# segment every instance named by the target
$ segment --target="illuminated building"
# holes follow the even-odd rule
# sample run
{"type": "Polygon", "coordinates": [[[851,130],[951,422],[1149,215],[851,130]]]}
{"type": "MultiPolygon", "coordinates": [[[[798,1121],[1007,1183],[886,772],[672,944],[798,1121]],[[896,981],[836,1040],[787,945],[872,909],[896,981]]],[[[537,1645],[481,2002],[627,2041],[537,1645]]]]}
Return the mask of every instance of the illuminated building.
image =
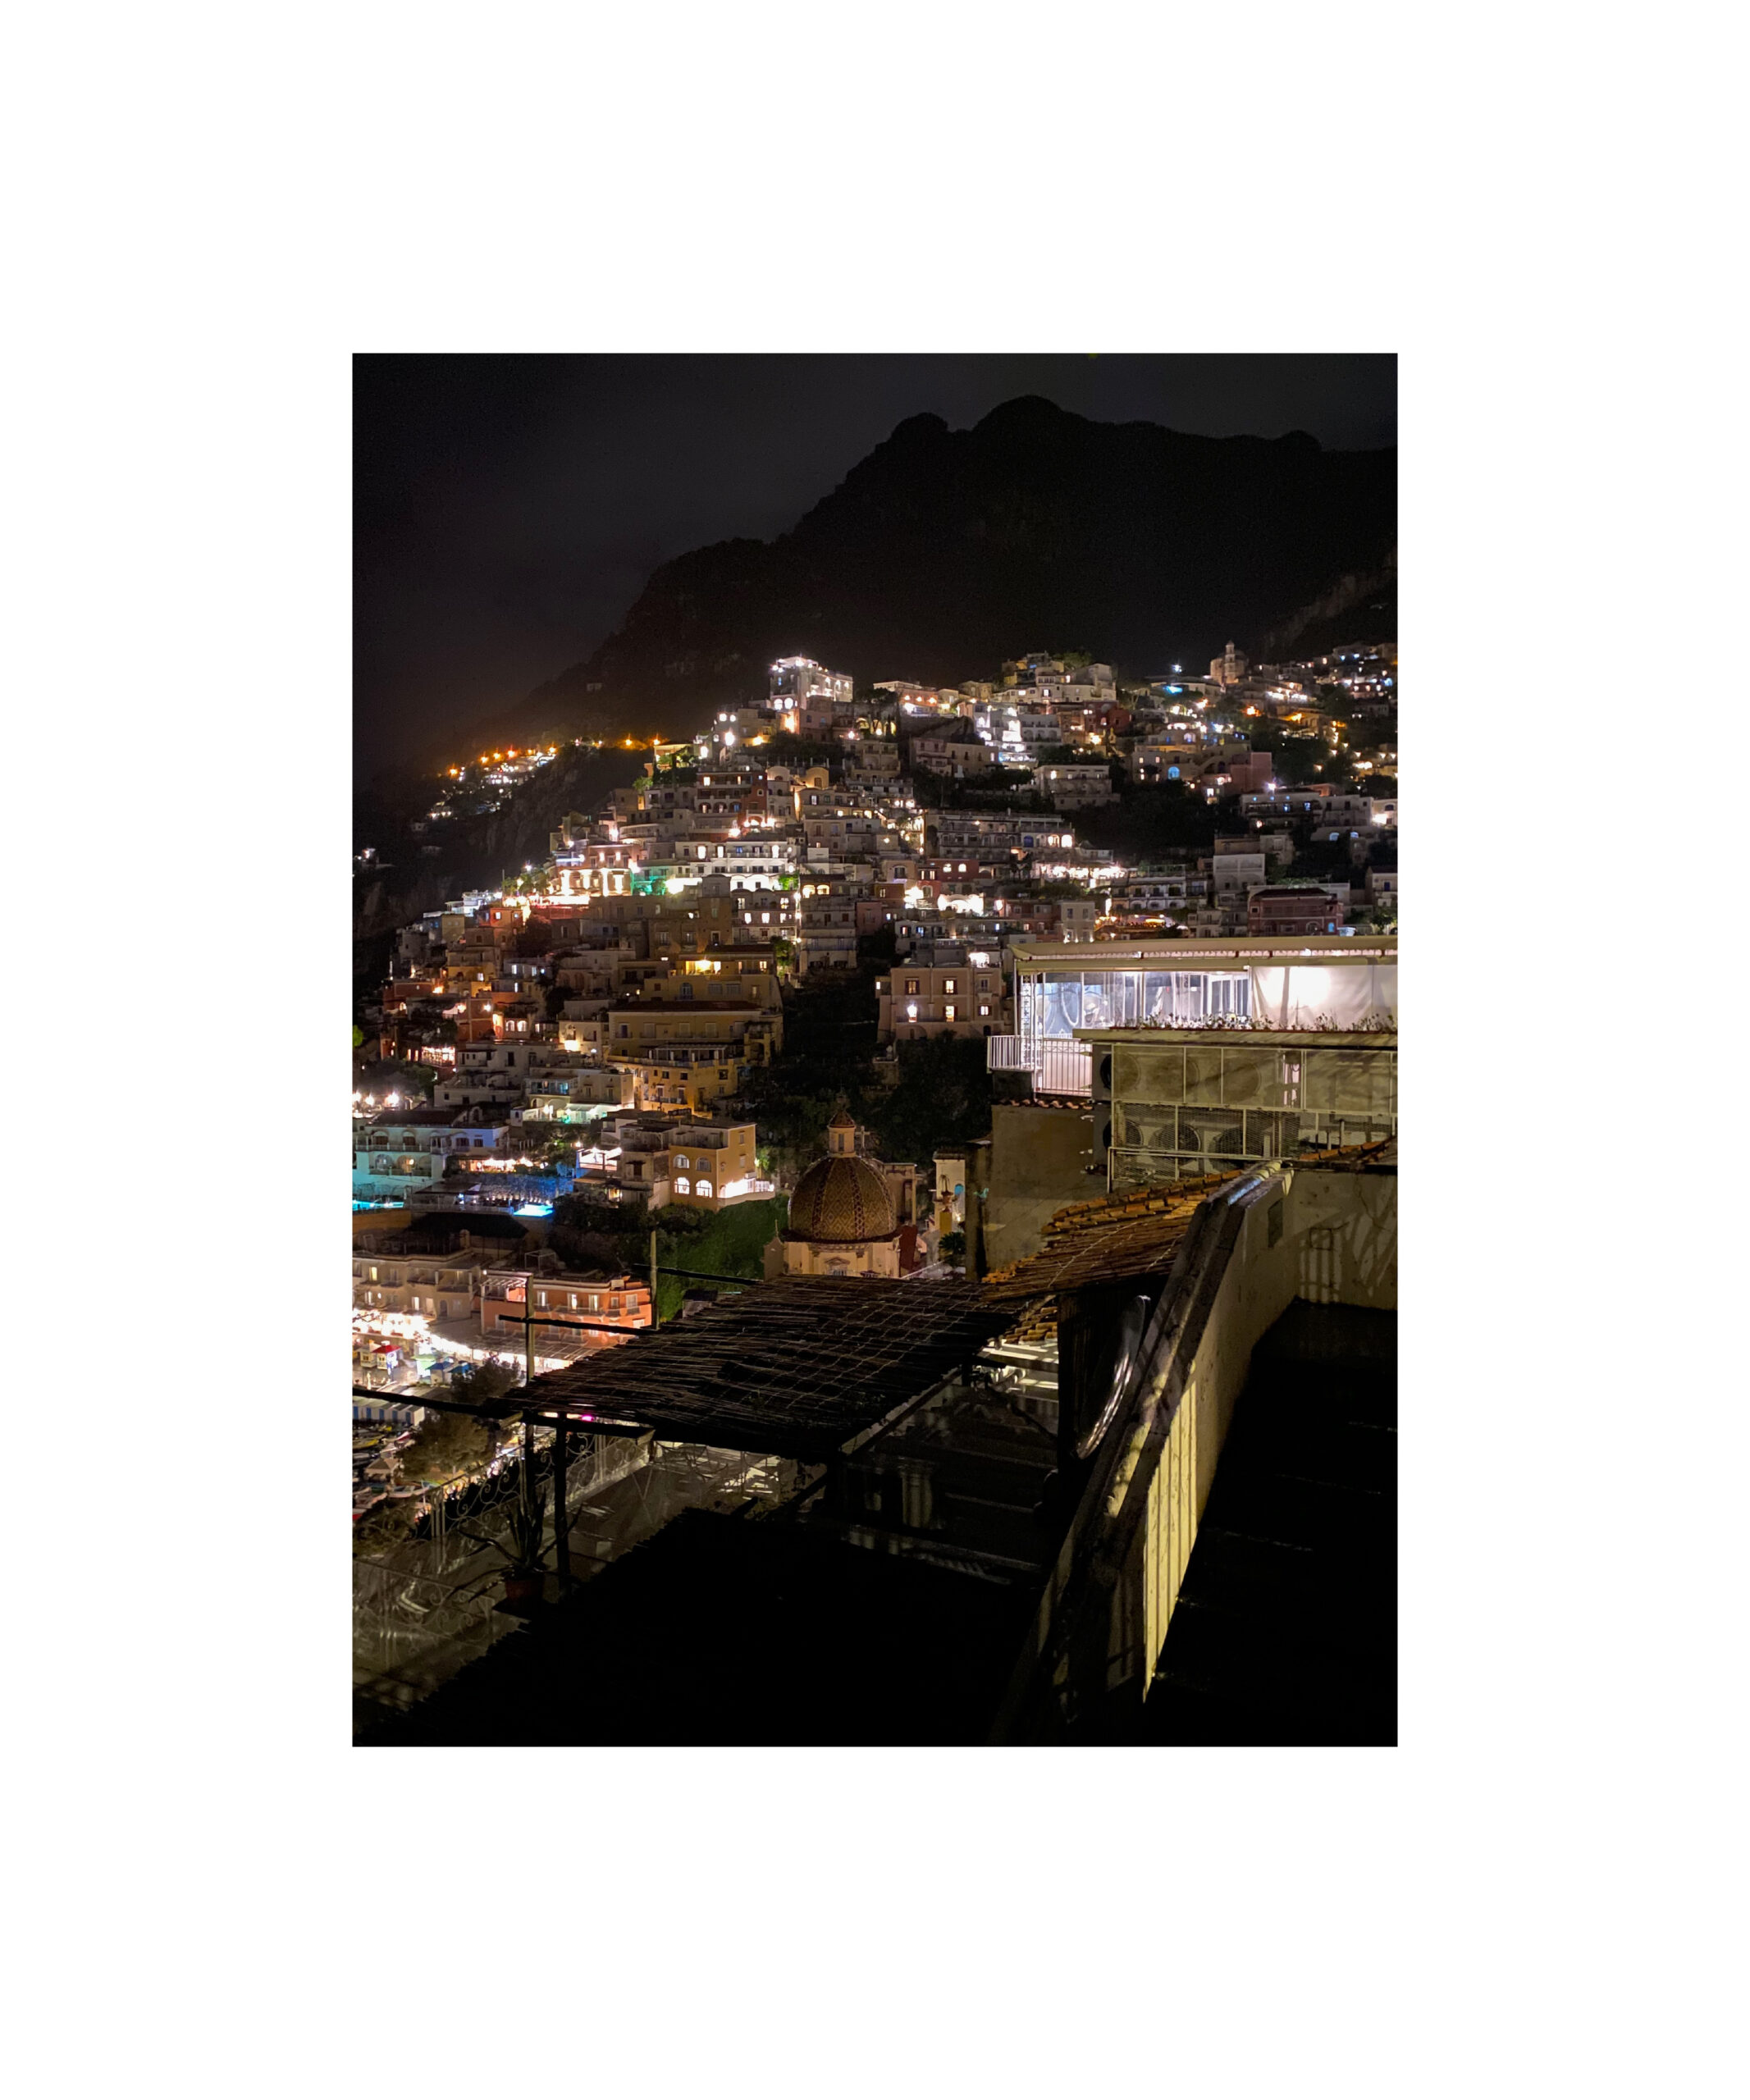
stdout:
{"type": "Polygon", "coordinates": [[[751,1122],[710,1120],[689,1115],[640,1113],[613,1116],[601,1122],[593,1143],[583,1150],[579,1189],[599,1185],[658,1210],[671,1203],[713,1212],[772,1195],[774,1185],[758,1172],[756,1125],[751,1122]]]}
{"type": "Polygon", "coordinates": [[[1239,651],[1231,640],[1227,645],[1223,655],[1212,661],[1209,667],[1209,678],[1224,688],[1237,686],[1245,676],[1249,665],[1249,660],[1244,651],[1239,651]]]}
{"type": "Polygon", "coordinates": [[[722,877],[732,890],[774,888],[794,872],[798,856],[793,839],[761,833],[751,837],[682,835],[662,846],[653,842],[646,851],[649,884],[671,895],[687,890],[711,878],[722,877]]]}
{"type": "Polygon", "coordinates": [[[1074,830],[1050,817],[944,810],[930,813],[925,820],[925,843],[930,855],[942,860],[996,860],[1042,851],[1062,852],[1074,849],[1074,830]]]}
{"type": "Polygon", "coordinates": [[[1116,801],[1119,793],[1112,783],[1109,765],[1103,763],[1041,764],[1035,774],[1035,786],[1059,811],[1097,806],[1116,801]]]}
{"type": "Polygon", "coordinates": [[[907,963],[876,981],[879,1005],[878,1039],[882,1043],[918,1040],[944,1035],[971,1039],[1004,1033],[1009,1019],[1009,1006],[1001,966],[987,959],[981,968],[971,966],[962,953],[944,967],[907,963]]]}
{"type": "Polygon", "coordinates": [[[482,1271],[475,1308],[477,1346],[486,1351],[513,1355],[531,1346],[537,1369],[569,1363],[604,1348],[616,1347],[622,1337],[652,1326],[649,1281],[608,1269],[567,1271],[550,1254],[496,1260],[482,1271]],[[525,1323],[525,1313],[551,1316],[555,1324],[525,1323]],[[601,1326],[567,1327],[555,1323],[564,1320],[602,1323],[601,1326]]]}
{"type": "Polygon", "coordinates": [[[445,1107],[428,1110],[387,1109],[354,1117],[352,1193],[354,1199],[411,1199],[435,1190],[444,1180],[455,1157],[478,1152],[496,1152],[505,1135],[506,1125],[482,1123],[480,1110],[457,1112],[445,1107]]]}
{"type": "Polygon", "coordinates": [[[1365,884],[1369,902],[1376,910],[1388,909],[1395,915],[1398,900],[1398,873],[1396,870],[1370,869],[1366,874],[1365,884]]]}
{"type": "Polygon", "coordinates": [[[853,681],[848,674],[832,672],[811,658],[797,656],[779,660],[770,667],[765,713],[778,719],[779,726],[792,733],[805,735],[830,732],[837,710],[848,713],[852,705],[853,681]]]}
{"type": "Polygon", "coordinates": [[[353,1304],[364,1326],[387,1329],[385,1316],[395,1315],[410,1327],[441,1319],[465,1320],[472,1312],[486,1262],[495,1249],[476,1243],[468,1231],[436,1220],[420,1220],[404,1232],[359,1236],[353,1244],[353,1304]]]}
{"type": "Polygon", "coordinates": [[[1387,829],[1396,825],[1396,800],[1341,794],[1323,783],[1305,783],[1295,788],[1246,793],[1241,797],[1240,815],[1245,821],[1259,825],[1271,819],[1387,829]]]}
{"type": "Polygon", "coordinates": [[[621,998],[610,1007],[610,1047],[615,1059],[652,1057],[680,1046],[711,1045],[730,1050],[749,1064],[767,1064],[782,1047],[783,1024],[781,1006],[761,996],[758,983],[730,984],[728,997],[694,997],[693,985],[712,981],[683,975],[681,997],[621,998]]]}
{"type": "Polygon", "coordinates": [[[989,745],[972,733],[963,737],[931,736],[914,737],[910,748],[913,766],[960,778],[968,774],[986,772],[996,763],[989,745]]]}
{"type": "Polygon", "coordinates": [[[1028,705],[998,699],[974,716],[975,726],[980,737],[992,747],[999,765],[1030,765],[1035,763],[1039,752],[1063,740],[1057,714],[1049,709],[1050,693],[1041,693],[1039,705],[1028,705]]]}
{"type": "Polygon", "coordinates": [[[1211,870],[1216,896],[1223,899],[1227,892],[1238,890],[1242,905],[1246,891],[1264,885],[1268,874],[1268,858],[1260,843],[1251,834],[1236,838],[1218,838],[1215,842],[1211,870]]]}
{"type": "Polygon", "coordinates": [[[1245,906],[1248,933],[1254,936],[1281,937],[1295,934],[1336,934],[1346,920],[1348,886],[1305,883],[1259,888],[1248,893],[1245,906]]]}

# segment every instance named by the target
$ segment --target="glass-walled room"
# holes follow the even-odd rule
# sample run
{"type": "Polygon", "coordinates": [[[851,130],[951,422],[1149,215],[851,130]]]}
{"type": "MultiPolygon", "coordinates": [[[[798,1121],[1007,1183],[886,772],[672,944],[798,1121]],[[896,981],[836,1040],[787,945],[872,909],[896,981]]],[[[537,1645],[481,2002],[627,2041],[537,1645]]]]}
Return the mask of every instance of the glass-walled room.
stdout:
{"type": "Polygon", "coordinates": [[[1246,971],[1178,971],[1139,969],[1053,969],[1018,974],[1019,1031],[1025,1042],[1070,1039],[1078,1028],[1117,1026],[1188,1026],[1217,1019],[1245,1019],[1250,1016],[1250,977],[1246,971]]]}

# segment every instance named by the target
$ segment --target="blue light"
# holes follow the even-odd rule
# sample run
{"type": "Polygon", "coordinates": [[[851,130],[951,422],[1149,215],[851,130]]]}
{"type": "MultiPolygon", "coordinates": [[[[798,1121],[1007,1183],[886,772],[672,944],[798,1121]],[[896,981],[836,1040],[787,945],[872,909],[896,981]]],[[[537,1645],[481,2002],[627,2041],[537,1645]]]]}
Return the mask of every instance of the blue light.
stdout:
{"type": "Polygon", "coordinates": [[[511,1215],[527,1217],[542,1217],[552,1215],[554,1207],[551,1203],[531,1203],[516,1206],[511,1215]]]}

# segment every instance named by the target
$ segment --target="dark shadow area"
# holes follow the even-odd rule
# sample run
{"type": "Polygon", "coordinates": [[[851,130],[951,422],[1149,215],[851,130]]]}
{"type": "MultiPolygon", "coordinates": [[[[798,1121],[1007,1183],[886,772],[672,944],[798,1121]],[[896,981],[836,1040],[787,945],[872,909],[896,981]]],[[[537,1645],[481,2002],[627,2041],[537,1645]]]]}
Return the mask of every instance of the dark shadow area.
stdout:
{"type": "Polygon", "coordinates": [[[1396,1344],[1395,1313],[1295,1302],[1257,1346],[1186,1571],[1153,1685],[1131,1739],[1159,1745],[1393,1746],[1396,1741],[1396,1344]]]}
{"type": "Polygon", "coordinates": [[[360,1732],[359,1746],[900,1745],[980,1743],[1020,1643],[1033,1593],[886,1553],[856,1548],[779,1518],[687,1511],[560,1605],[551,1605],[419,1705],[360,1732]]]}

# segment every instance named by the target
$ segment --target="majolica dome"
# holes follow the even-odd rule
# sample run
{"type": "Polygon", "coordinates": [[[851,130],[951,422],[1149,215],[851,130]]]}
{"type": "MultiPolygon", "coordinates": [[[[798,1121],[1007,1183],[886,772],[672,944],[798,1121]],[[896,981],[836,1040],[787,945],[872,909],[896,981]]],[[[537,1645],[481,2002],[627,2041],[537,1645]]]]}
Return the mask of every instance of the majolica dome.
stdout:
{"type": "Polygon", "coordinates": [[[814,1243],[852,1244],[889,1238],[898,1230],[893,1205],[887,1185],[873,1167],[853,1154],[837,1153],[814,1163],[802,1176],[790,1199],[788,1216],[791,1235],[814,1243]]]}

